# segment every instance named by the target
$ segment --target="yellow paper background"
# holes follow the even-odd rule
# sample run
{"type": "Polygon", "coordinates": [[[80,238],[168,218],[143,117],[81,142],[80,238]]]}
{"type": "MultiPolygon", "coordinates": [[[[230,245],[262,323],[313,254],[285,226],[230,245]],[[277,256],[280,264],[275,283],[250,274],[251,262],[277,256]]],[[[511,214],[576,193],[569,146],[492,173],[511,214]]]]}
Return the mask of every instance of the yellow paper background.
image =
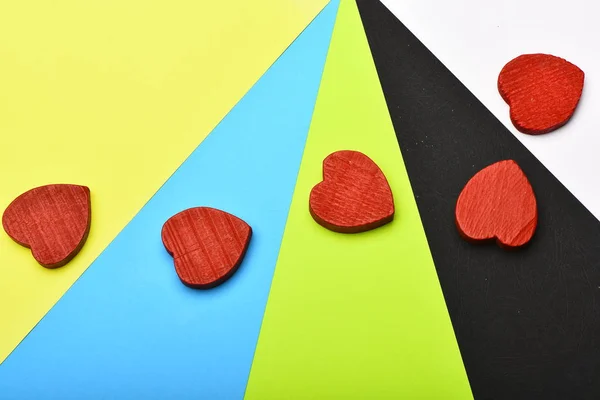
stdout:
{"type": "Polygon", "coordinates": [[[21,0],[0,2],[0,211],[19,194],[35,186],[53,183],[71,183],[89,186],[92,193],[92,228],[87,244],[71,264],[56,270],[47,270],[37,264],[26,249],[16,244],[3,232],[0,236],[0,363],[9,354],[145,203],[326,4],[328,0],[238,0],[216,1],[180,0],[163,1],[121,0],[21,0]]]}

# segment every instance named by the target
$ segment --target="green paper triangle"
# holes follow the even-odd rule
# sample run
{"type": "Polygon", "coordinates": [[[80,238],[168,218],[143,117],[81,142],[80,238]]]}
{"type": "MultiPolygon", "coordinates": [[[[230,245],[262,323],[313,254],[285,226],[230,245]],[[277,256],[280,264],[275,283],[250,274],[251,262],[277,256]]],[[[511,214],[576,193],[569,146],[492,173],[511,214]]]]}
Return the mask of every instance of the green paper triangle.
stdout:
{"type": "Polygon", "coordinates": [[[472,396],[412,191],[356,5],[354,0],[342,0],[304,154],[246,393],[246,399],[399,399],[466,399],[472,396]],[[345,149],[361,151],[373,159],[386,174],[394,195],[396,210],[395,221],[383,227],[366,233],[348,235],[331,232],[316,224],[308,212],[309,190],[322,179],[322,161],[329,153],[345,149]]]}

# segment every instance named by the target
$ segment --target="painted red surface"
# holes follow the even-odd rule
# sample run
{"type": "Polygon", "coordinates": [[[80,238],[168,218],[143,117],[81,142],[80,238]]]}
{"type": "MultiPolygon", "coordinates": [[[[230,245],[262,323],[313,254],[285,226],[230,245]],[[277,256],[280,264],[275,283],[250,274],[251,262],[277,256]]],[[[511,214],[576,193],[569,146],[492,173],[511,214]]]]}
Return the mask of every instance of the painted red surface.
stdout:
{"type": "Polygon", "coordinates": [[[526,176],[516,162],[512,160],[505,160],[493,164],[481,170],[470,179],[458,197],[456,208],[456,223],[459,231],[465,239],[475,242],[487,241],[495,239],[501,247],[514,248],[522,246],[529,242],[536,230],[538,218],[536,197],[526,176]]]}
{"type": "Polygon", "coordinates": [[[78,253],[85,243],[89,232],[91,220],[91,204],[89,187],[75,185],[57,184],[39,187],[26,192],[14,200],[4,212],[2,220],[4,229],[10,237],[18,243],[31,249],[33,257],[43,266],[47,268],[56,268],[65,265],[78,253]]]}
{"type": "Polygon", "coordinates": [[[309,206],[310,212],[316,222],[330,230],[345,233],[358,233],[379,227],[393,220],[395,211],[392,192],[384,174],[376,164],[367,156],[357,151],[344,150],[333,153],[326,158],[323,163],[323,180],[313,188],[310,195],[309,206]]]}
{"type": "Polygon", "coordinates": [[[540,54],[529,54],[519,56],[508,63],[502,70],[498,79],[498,88],[501,95],[510,107],[510,114],[512,122],[519,131],[529,134],[541,134],[550,132],[566,124],[572,116],[577,106],[581,96],[584,84],[584,72],[576,66],[561,58],[550,55],[540,54]]]}
{"type": "Polygon", "coordinates": [[[175,269],[181,281],[186,285],[194,288],[207,289],[219,285],[231,277],[240,266],[248,246],[252,233],[251,227],[244,221],[237,217],[220,210],[206,207],[198,207],[185,210],[170,218],[164,225],[162,229],[162,241],[168,252],[174,257],[175,269]]]}

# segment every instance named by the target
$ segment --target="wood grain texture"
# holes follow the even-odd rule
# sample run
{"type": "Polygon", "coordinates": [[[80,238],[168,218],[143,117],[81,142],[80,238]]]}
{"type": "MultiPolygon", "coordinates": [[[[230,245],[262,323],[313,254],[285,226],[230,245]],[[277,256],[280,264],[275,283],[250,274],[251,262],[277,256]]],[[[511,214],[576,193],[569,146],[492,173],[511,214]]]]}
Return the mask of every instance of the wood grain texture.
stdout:
{"type": "Polygon", "coordinates": [[[455,214],[456,218],[456,224],[461,235],[467,240],[475,242],[483,242],[495,239],[500,247],[515,248],[520,247],[528,243],[535,233],[538,219],[536,198],[532,188],[526,176],[516,162],[512,160],[505,160],[493,164],[481,170],[470,179],[458,197],[455,214]]]}
{"type": "Polygon", "coordinates": [[[91,222],[91,200],[89,188],[83,186],[62,184],[56,184],[35,188],[24,193],[15,199],[4,212],[2,220],[4,229],[10,237],[18,243],[31,249],[33,257],[43,266],[47,268],[57,268],[65,265],[76,256],[83,246],[88,236],[91,222]]]}
{"type": "Polygon", "coordinates": [[[252,233],[251,227],[244,221],[237,217],[217,209],[206,207],[198,207],[185,210],[170,218],[164,225],[162,231],[162,241],[168,252],[174,257],[175,269],[182,283],[190,287],[202,289],[208,289],[216,286],[224,282],[232,276],[240,266],[249,244],[252,233]]]}
{"type": "Polygon", "coordinates": [[[379,167],[368,156],[356,151],[345,150],[335,152],[326,157],[323,163],[323,181],[316,185],[310,193],[309,208],[311,214],[317,223],[333,231],[343,233],[357,233],[377,228],[393,220],[395,211],[392,192],[385,176],[379,167]]]}
{"type": "Polygon", "coordinates": [[[542,134],[550,132],[566,124],[573,115],[578,104],[583,90],[584,82],[584,72],[573,64],[561,58],[544,54],[526,54],[518,57],[507,63],[499,74],[498,87],[500,94],[510,107],[510,116],[513,123],[519,131],[529,134],[542,134]]]}

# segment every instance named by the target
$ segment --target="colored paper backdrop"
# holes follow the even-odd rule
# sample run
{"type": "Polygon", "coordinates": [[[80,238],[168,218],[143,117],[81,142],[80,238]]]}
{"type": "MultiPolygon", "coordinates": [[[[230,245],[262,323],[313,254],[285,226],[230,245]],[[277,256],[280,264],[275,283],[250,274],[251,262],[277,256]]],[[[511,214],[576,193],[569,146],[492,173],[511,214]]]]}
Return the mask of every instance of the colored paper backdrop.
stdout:
{"type": "Polygon", "coordinates": [[[239,399],[243,397],[277,257],[333,27],[337,5],[335,0],[316,19],[137,215],[0,367],[0,397],[4,399],[178,398],[239,399]],[[161,242],[161,226],[170,216],[184,209],[199,205],[217,207],[243,218],[252,226],[254,232],[247,255],[237,273],[220,287],[206,291],[189,289],[180,283],[172,261],[161,242]]]}
{"type": "Polygon", "coordinates": [[[357,398],[380,399],[471,399],[470,389],[413,195],[356,5],[354,0],[342,0],[292,203],[246,394],[246,399],[344,399],[357,398]],[[358,150],[370,156],[386,174],[394,194],[397,213],[393,222],[374,231],[352,235],[334,233],[318,225],[308,213],[308,199],[311,188],[321,180],[323,159],[330,153],[342,149],[358,150]]]}
{"type": "Polygon", "coordinates": [[[600,223],[499,120],[380,2],[368,0],[359,0],[358,5],[416,199],[474,395],[478,399],[600,399],[600,382],[596,377],[600,367],[600,308],[595,306],[600,303],[600,223]],[[518,251],[504,251],[493,244],[477,246],[465,241],[459,236],[454,219],[456,200],[467,181],[480,169],[501,159],[512,159],[519,163],[531,183],[537,198],[538,212],[538,227],[529,245],[518,251]]]}
{"type": "Polygon", "coordinates": [[[35,263],[28,250],[15,244],[4,234],[0,240],[0,362],[4,359],[205,137],[326,4],[326,0],[191,1],[179,0],[164,2],[105,0],[80,1],[76,0],[40,1],[1,2],[0,9],[0,170],[1,176],[0,207],[1,211],[19,194],[35,186],[52,183],[86,184],[92,191],[93,219],[89,240],[80,255],[67,266],[57,270],[46,270],[35,263]]]}

